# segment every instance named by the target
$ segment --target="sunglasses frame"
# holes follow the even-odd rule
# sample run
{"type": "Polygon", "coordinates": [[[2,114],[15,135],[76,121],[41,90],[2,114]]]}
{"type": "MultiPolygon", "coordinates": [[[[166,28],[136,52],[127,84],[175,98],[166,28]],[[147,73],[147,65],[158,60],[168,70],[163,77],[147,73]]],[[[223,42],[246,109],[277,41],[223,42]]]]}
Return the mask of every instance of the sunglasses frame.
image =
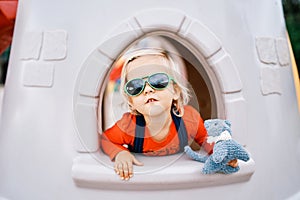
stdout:
{"type": "Polygon", "coordinates": [[[155,73],[151,75],[140,78],[135,78],[128,81],[126,83],[124,86],[124,90],[127,95],[133,97],[140,95],[144,90],[145,88],[146,83],[148,83],[148,85],[152,88],[156,90],[165,90],[163,89],[167,88],[171,81],[175,82],[173,78],[167,74],[163,72],[157,72],[159,73],[155,73]],[[158,74],[162,74],[167,76],[168,78],[168,83],[165,87],[161,88],[157,88],[152,85],[149,81],[149,78],[158,74]],[[129,82],[133,81],[134,80],[142,80],[143,82],[143,86],[140,92],[134,95],[128,93],[128,92],[126,88],[129,82]],[[148,80],[143,80],[146,79],[148,80]]]}

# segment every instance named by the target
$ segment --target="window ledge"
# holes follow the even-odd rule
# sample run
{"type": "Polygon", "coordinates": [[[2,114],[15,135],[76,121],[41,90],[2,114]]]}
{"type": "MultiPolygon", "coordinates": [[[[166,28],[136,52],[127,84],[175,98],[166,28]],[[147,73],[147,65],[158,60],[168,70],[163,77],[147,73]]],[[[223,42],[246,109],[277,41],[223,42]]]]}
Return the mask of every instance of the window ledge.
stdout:
{"type": "Polygon", "coordinates": [[[255,168],[255,162],[251,159],[247,162],[239,161],[240,170],[236,173],[228,175],[226,174],[219,174],[205,175],[200,172],[204,164],[193,160],[192,160],[184,154],[179,154],[170,156],[156,157],[137,156],[138,159],[144,163],[144,166],[134,166],[134,177],[127,181],[122,181],[115,173],[113,169],[113,162],[111,162],[107,156],[100,152],[94,153],[82,153],[74,159],[72,169],[72,176],[74,181],[77,186],[82,187],[105,189],[130,189],[134,190],[138,189],[149,190],[163,190],[172,189],[197,188],[210,186],[223,185],[248,181],[254,172],[255,168]]]}

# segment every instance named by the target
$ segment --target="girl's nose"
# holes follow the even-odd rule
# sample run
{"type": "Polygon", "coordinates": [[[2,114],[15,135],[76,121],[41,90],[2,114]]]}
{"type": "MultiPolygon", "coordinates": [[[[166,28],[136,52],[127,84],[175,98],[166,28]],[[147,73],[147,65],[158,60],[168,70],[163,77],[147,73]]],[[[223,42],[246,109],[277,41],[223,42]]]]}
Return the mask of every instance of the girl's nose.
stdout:
{"type": "Polygon", "coordinates": [[[145,83],[145,87],[143,92],[145,95],[151,93],[155,92],[154,91],[154,89],[152,87],[151,88],[147,82],[145,83]]]}

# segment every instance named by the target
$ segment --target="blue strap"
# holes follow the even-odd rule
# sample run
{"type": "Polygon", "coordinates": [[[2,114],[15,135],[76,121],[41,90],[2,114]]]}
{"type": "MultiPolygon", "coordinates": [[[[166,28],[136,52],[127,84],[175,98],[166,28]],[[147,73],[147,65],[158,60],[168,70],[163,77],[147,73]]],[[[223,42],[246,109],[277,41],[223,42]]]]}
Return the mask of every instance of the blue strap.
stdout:
{"type": "Polygon", "coordinates": [[[180,144],[180,151],[184,151],[184,147],[187,145],[188,145],[188,141],[186,128],[184,122],[181,117],[176,116],[171,110],[171,112],[172,118],[175,124],[179,140],[180,144]]]}
{"type": "MultiPolygon", "coordinates": [[[[135,136],[134,143],[133,147],[129,147],[130,151],[133,152],[138,153],[142,153],[143,151],[144,138],[145,130],[145,121],[143,116],[142,115],[138,115],[137,117],[136,115],[136,121],[135,136]]],[[[180,151],[184,151],[184,147],[189,144],[188,143],[187,133],[185,125],[181,117],[179,117],[173,114],[172,110],[171,112],[172,118],[175,124],[178,136],[180,143],[180,151]]]]}
{"type": "Polygon", "coordinates": [[[145,121],[143,116],[141,115],[137,115],[136,118],[136,124],[135,133],[134,146],[129,150],[136,153],[142,153],[143,151],[144,136],[145,132],[145,121]]]}

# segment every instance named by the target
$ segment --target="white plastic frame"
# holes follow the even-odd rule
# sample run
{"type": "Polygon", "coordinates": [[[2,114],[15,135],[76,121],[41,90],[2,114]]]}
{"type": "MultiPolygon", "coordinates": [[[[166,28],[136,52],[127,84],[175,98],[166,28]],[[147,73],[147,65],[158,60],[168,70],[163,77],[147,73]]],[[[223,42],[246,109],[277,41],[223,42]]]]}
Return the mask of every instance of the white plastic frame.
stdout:
{"type": "MultiPolygon", "coordinates": [[[[99,157],[98,131],[101,133],[101,123],[98,130],[97,117],[97,105],[102,102],[103,91],[106,85],[106,76],[109,72],[114,62],[122,52],[126,50],[130,44],[145,35],[157,32],[177,38],[180,43],[185,46],[199,59],[210,79],[216,99],[218,118],[230,119],[233,125],[234,138],[246,146],[246,141],[245,136],[247,128],[245,99],[242,93],[242,83],[237,70],[230,56],[223,47],[219,39],[205,26],[198,21],[177,10],[159,9],[150,10],[144,11],[134,16],[122,24],[114,31],[115,35],[103,42],[87,59],[83,65],[76,82],[77,82],[74,93],[74,111],[75,127],[78,138],[77,151],[81,153],[74,161],[72,171],[74,181],[78,186],[103,187],[117,188],[120,183],[115,180],[116,175],[112,175],[114,171],[101,162],[96,162],[102,159],[106,159],[105,156],[99,157]]],[[[241,170],[236,174],[227,176],[218,174],[211,176],[194,176],[194,173],[200,173],[199,164],[193,161],[189,161],[183,156],[172,165],[168,166],[168,170],[162,170],[151,175],[141,174],[137,178],[126,185],[126,188],[133,188],[140,187],[147,188],[155,183],[169,183],[162,188],[167,189],[184,187],[187,182],[198,183],[198,187],[212,185],[227,184],[249,180],[254,171],[254,161],[252,160],[246,163],[241,162],[241,170]],[[181,160],[184,160],[186,169],[177,169],[181,165],[181,160]],[[172,176],[163,176],[167,171],[173,172],[172,176]],[[178,170],[182,172],[179,175],[178,170]]],[[[98,116],[100,122],[102,116],[98,116]]]]}

